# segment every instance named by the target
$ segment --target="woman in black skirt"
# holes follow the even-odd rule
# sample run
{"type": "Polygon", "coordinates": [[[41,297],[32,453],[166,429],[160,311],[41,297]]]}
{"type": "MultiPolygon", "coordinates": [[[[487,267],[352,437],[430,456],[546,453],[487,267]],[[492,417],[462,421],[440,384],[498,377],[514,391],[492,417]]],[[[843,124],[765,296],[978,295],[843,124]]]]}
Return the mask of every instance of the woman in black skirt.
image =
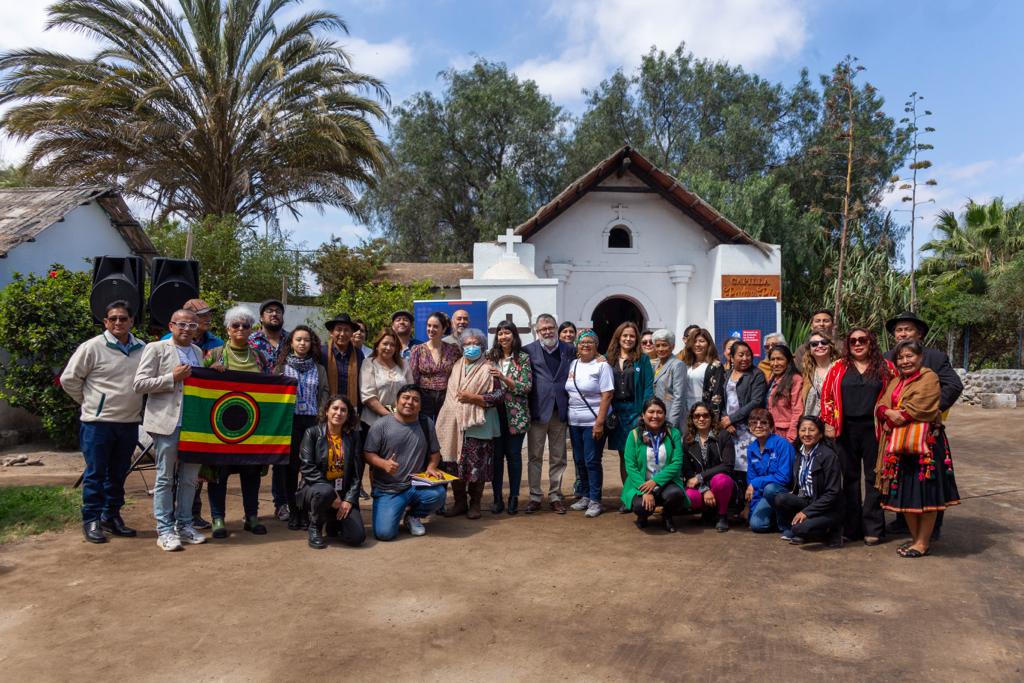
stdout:
{"type": "Polygon", "coordinates": [[[887,510],[904,514],[913,540],[898,547],[900,557],[919,558],[929,554],[931,535],[938,512],[960,502],[952,468],[951,453],[941,431],[940,388],[938,377],[933,371],[922,366],[924,353],[922,345],[916,339],[898,343],[894,351],[899,375],[889,382],[878,402],[875,413],[882,434],[876,466],[878,491],[884,496],[882,507],[887,510]]]}

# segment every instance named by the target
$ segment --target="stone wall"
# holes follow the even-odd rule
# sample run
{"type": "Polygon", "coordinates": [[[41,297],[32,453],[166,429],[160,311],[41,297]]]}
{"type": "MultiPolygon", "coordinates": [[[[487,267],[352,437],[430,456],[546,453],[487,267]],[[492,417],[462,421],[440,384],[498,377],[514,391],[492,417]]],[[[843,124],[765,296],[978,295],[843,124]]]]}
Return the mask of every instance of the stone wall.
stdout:
{"type": "Polygon", "coordinates": [[[970,405],[981,405],[981,394],[1013,394],[1017,396],[1018,405],[1024,405],[1024,370],[1016,369],[988,369],[970,372],[966,372],[962,369],[956,369],[964,384],[964,391],[961,397],[961,401],[970,405]]]}

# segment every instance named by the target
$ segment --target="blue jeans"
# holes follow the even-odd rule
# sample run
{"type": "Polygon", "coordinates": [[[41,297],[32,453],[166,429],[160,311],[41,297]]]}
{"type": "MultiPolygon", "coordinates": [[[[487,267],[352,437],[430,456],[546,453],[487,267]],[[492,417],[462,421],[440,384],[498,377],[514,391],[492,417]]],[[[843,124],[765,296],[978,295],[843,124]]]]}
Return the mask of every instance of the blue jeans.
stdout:
{"type": "Polygon", "coordinates": [[[200,464],[182,463],[178,462],[179,427],[171,435],[149,434],[153,438],[156,467],[156,480],[153,493],[153,505],[158,534],[171,533],[177,527],[191,526],[192,522],[192,507],[197,485],[197,479],[200,468],[200,464]],[[177,495],[175,496],[174,481],[177,470],[177,495]]]}
{"type": "Polygon", "coordinates": [[[86,464],[82,482],[83,502],[81,510],[83,523],[106,520],[118,515],[124,504],[124,484],[138,438],[138,423],[82,422],[80,426],[80,444],[86,464]]]}
{"type": "Polygon", "coordinates": [[[509,497],[514,498],[519,497],[522,475],[522,448],[526,433],[511,435],[503,431],[494,442],[494,455],[492,485],[495,501],[502,500],[504,464],[507,460],[509,480],[509,497]]]}
{"type": "Polygon", "coordinates": [[[573,453],[573,457],[582,495],[595,502],[601,502],[603,479],[602,459],[605,440],[604,436],[597,442],[593,436],[593,426],[581,426],[569,425],[569,430],[573,453]]]}
{"type": "Polygon", "coordinates": [[[384,492],[376,489],[372,491],[373,504],[372,519],[373,532],[376,539],[382,541],[390,541],[397,537],[402,517],[406,509],[411,507],[410,514],[414,517],[425,517],[436,511],[444,502],[448,488],[441,486],[419,488],[411,487],[399,493],[384,492]]]}
{"type": "Polygon", "coordinates": [[[749,517],[749,525],[752,531],[759,532],[771,532],[774,513],[773,504],[775,496],[780,493],[787,491],[787,487],[774,483],[768,483],[764,488],[760,497],[756,496],[752,499],[749,517]]]}

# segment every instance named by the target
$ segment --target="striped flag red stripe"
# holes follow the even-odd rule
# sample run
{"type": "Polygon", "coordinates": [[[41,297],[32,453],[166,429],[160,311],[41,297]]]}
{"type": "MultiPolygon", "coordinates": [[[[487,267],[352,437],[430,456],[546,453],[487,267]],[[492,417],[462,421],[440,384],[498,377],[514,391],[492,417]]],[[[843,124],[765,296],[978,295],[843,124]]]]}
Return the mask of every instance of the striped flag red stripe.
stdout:
{"type": "Polygon", "coordinates": [[[232,380],[209,380],[196,377],[189,377],[186,381],[188,385],[194,386],[206,389],[228,391],[255,392],[286,394],[297,394],[297,386],[293,384],[261,383],[244,383],[232,380]]]}
{"type": "Polygon", "coordinates": [[[224,453],[241,455],[248,454],[262,455],[267,454],[290,454],[290,448],[289,444],[275,445],[263,444],[257,445],[235,444],[217,444],[201,442],[179,441],[178,453],[224,453]]]}

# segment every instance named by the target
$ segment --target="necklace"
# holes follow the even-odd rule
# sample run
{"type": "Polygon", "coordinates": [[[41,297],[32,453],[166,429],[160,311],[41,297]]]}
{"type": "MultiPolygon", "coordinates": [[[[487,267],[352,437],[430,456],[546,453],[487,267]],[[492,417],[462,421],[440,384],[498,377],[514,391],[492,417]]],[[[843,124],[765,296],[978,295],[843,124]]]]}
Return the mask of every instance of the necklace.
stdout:
{"type": "Polygon", "coordinates": [[[246,354],[244,359],[240,358],[237,351],[230,345],[227,345],[226,348],[234,358],[237,363],[244,365],[249,363],[251,358],[251,347],[246,346],[246,354]]]}

